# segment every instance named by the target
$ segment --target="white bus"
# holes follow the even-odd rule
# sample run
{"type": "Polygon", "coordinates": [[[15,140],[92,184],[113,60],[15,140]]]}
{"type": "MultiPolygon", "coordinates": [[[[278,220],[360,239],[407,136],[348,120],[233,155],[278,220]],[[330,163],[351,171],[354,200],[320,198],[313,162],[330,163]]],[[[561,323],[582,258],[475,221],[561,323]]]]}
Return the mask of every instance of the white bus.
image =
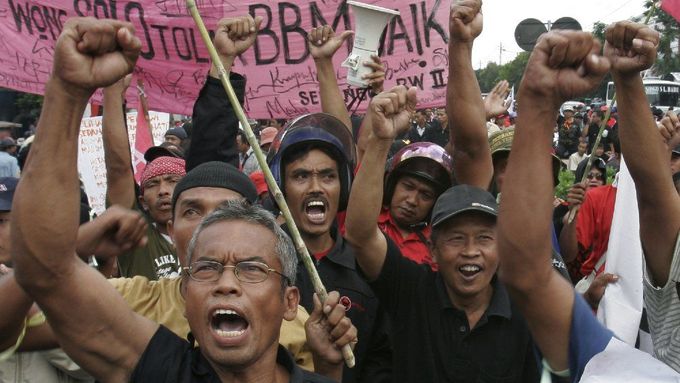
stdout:
{"type": "MultiPolygon", "coordinates": [[[[658,79],[642,79],[649,104],[658,108],[665,112],[671,107],[677,108],[680,107],[680,82],[667,81],[658,79]]],[[[609,105],[615,91],[615,87],[613,82],[608,83],[606,98],[607,105],[609,105]]]]}

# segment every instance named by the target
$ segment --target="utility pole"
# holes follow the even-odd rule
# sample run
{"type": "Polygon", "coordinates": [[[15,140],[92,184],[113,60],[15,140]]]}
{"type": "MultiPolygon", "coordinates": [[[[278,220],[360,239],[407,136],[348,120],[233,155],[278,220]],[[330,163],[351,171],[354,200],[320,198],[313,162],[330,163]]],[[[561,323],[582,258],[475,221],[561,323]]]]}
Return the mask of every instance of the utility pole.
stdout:
{"type": "Polygon", "coordinates": [[[503,65],[502,64],[502,58],[503,46],[501,41],[499,49],[499,66],[503,65]]]}

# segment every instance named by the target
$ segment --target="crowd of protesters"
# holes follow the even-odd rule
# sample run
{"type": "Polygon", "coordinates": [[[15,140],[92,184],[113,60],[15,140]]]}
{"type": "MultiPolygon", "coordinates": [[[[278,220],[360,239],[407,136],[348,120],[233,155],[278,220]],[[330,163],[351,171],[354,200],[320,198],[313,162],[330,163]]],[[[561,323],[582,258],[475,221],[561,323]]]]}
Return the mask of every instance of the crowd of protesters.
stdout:
{"type": "MultiPolygon", "coordinates": [[[[213,65],[195,102],[191,122],[168,130],[163,143],[145,152],[146,167],[135,182],[124,115],[124,96],[142,45],[132,26],[125,22],[79,18],[68,20],[55,47],[54,61],[35,135],[24,144],[28,156],[19,172],[16,143],[9,137],[0,142],[0,382],[561,382],[598,381],[680,381],[680,120],[672,112],[656,119],[647,103],[640,73],[653,65],[660,35],[646,26],[625,21],[609,25],[604,43],[581,31],[553,31],[539,38],[517,92],[518,108],[508,111],[509,84],[503,80],[483,99],[472,65],[472,45],[483,29],[481,0],[462,0],[450,7],[449,78],[444,108],[419,108],[417,89],[399,86],[384,90],[385,71],[379,56],[366,63],[371,96],[364,116],[349,115],[331,58],[351,35],[323,25],[308,31],[308,45],[316,68],[323,112],[276,120],[250,121],[267,161],[259,163],[213,65]],[[636,187],[640,239],[644,256],[644,278],[637,282],[647,308],[640,329],[652,338],[646,353],[621,341],[594,316],[606,290],[620,278],[604,271],[617,193],[617,176],[622,155],[636,187]],[[77,170],[78,131],[89,96],[103,87],[103,140],[107,177],[106,210],[92,221],[77,170]],[[565,103],[596,88],[610,72],[618,91],[618,108],[605,123],[606,109],[576,110],[565,103]],[[329,296],[322,302],[290,236],[294,233],[303,241],[329,296]],[[267,166],[282,193],[297,230],[290,229],[265,181],[262,166],[267,166]],[[576,173],[565,201],[554,196],[561,172],[576,173]],[[341,349],[351,347],[357,364],[349,368],[341,349]],[[598,147],[594,144],[603,123],[606,131],[598,147]]],[[[220,20],[213,41],[239,102],[245,103],[246,74],[232,71],[234,60],[254,44],[262,19],[245,16],[220,20]]]]}

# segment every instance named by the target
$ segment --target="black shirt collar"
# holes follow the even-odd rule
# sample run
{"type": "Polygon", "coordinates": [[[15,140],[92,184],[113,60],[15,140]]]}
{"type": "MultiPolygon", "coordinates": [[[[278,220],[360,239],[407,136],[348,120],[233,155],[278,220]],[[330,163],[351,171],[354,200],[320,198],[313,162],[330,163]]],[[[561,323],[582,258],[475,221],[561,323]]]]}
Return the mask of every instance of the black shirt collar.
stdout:
{"type": "MultiPolygon", "coordinates": [[[[301,383],[305,382],[304,375],[300,367],[296,365],[293,359],[287,350],[280,344],[278,346],[276,363],[286,369],[290,376],[289,383],[301,383]]],[[[193,348],[194,356],[192,366],[192,371],[195,376],[212,376],[217,377],[217,374],[207,360],[202,354],[198,348],[193,348]]],[[[190,344],[193,339],[190,333],[190,344]]]]}
{"type": "MultiPolygon", "coordinates": [[[[491,282],[493,290],[491,301],[484,315],[485,317],[496,316],[502,317],[510,320],[512,316],[511,304],[509,296],[506,289],[498,279],[497,275],[494,276],[491,282]]],[[[438,299],[442,310],[451,308],[457,310],[450,301],[443,279],[440,273],[436,273],[435,281],[438,299]]]]}
{"type": "MultiPolygon", "coordinates": [[[[344,243],[344,238],[341,236],[336,224],[331,227],[331,236],[334,241],[334,245],[328,253],[325,258],[332,262],[352,270],[356,270],[356,262],[352,248],[344,243]]],[[[284,223],[282,227],[286,233],[289,233],[287,227],[284,223]]],[[[302,263],[301,258],[298,263],[302,263]]]]}

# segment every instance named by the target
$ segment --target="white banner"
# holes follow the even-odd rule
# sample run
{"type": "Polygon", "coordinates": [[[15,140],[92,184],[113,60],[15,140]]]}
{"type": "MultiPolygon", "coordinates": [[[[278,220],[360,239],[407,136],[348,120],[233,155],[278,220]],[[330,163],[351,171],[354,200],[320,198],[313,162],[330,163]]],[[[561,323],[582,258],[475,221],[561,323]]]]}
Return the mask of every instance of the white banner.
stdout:
{"type": "MultiPolygon", "coordinates": [[[[96,117],[82,118],[81,125],[79,143],[78,169],[93,212],[99,215],[105,210],[105,198],[107,185],[106,178],[106,171],[102,136],[101,132],[102,126],[102,117],[96,117]]],[[[163,142],[165,133],[169,128],[169,113],[149,111],[149,117],[152,129],[154,144],[158,145],[163,142]]],[[[137,112],[126,114],[130,147],[134,149],[137,112]]]]}

